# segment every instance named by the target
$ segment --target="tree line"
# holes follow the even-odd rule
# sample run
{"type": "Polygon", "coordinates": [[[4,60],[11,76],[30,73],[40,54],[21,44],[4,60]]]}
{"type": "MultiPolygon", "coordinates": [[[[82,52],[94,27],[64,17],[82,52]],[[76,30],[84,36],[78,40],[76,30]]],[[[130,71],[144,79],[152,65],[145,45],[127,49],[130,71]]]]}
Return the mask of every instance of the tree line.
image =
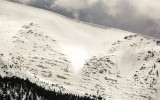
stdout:
{"type": "Polygon", "coordinates": [[[40,86],[36,85],[37,84],[30,82],[27,78],[26,80],[18,78],[19,77],[3,77],[3,79],[0,75],[0,100],[102,100],[102,98],[101,97],[85,96],[81,96],[70,93],[62,93],[60,90],[59,92],[55,91],[47,90],[40,86]]]}

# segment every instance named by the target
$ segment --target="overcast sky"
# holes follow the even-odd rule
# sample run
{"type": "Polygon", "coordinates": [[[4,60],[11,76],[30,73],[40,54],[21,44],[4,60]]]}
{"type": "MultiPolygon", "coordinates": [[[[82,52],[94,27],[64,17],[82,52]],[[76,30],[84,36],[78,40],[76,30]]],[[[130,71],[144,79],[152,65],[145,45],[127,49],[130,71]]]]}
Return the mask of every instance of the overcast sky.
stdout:
{"type": "Polygon", "coordinates": [[[53,11],[68,17],[76,19],[83,21],[90,22],[96,24],[103,25],[109,27],[117,28],[128,31],[145,34],[145,35],[149,35],[160,39],[160,0],[8,0],[11,1],[21,3],[23,4],[37,7],[53,11]]]}

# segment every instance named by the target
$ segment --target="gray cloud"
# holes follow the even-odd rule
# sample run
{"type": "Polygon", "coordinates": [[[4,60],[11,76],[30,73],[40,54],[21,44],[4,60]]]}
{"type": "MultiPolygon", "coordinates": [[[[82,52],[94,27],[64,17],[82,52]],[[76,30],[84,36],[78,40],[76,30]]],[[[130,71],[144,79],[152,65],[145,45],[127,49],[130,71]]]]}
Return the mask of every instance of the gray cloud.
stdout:
{"type": "Polygon", "coordinates": [[[9,0],[7,1],[15,2],[19,3],[26,4],[30,3],[32,0],[9,0]]]}
{"type": "Polygon", "coordinates": [[[160,39],[160,12],[160,5],[159,7],[160,1],[158,0],[140,0],[142,1],[134,0],[10,0],[8,1],[16,2],[29,5],[48,10],[64,15],[68,17],[77,19],[82,21],[89,22],[96,24],[103,25],[109,27],[118,28],[124,30],[143,34],[152,36],[160,39]]]}

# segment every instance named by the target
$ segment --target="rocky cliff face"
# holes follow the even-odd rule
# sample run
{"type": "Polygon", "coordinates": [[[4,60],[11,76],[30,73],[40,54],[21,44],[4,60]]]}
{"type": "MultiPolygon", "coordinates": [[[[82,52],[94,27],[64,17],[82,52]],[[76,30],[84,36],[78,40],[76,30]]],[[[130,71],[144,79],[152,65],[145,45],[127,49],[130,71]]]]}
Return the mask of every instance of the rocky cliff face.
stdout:
{"type": "Polygon", "coordinates": [[[82,69],[81,76],[80,87],[89,91],[93,91],[91,92],[96,95],[101,95],[106,98],[110,100],[118,100],[129,100],[127,99],[134,100],[156,100],[155,94],[159,91],[159,83],[158,85],[159,77],[159,58],[160,60],[159,49],[158,44],[159,40],[157,40],[149,38],[145,38],[142,36],[135,35],[125,36],[123,40],[118,40],[117,42],[113,43],[111,49],[105,52],[107,53],[100,54],[100,56],[95,56],[87,61],[86,62],[84,68],[82,69]]]}
{"type": "MultiPolygon", "coordinates": [[[[51,85],[55,85],[51,88],[54,90],[55,89],[60,90],[64,90],[63,86],[61,85],[61,81],[66,80],[65,82],[69,84],[70,77],[73,72],[72,67],[70,63],[66,58],[64,54],[60,52],[57,48],[58,47],[56,42],[57,41],[52,39],[47,36],[45,36],[43,32],[38,31],[39,26],[38,25],[33,23],[29,23],[29,24],[22,26],[22,27],[15,36],[12,36],[12,38],[10,42],[12,42],[12,50],[7,53],[8,55],[1,53],[1,74],[2,76],[6,76],[6,75],[10,77],[14,76],[19,77],[24,79],[28,78],[29,80],[42,86],[42,87],[46,87],[45,84],[48,84],[47,88],[51,87],[49,86],[51,85]],[[54,80],[53,84],[49,84],[47,80],[54,80]]],[[[0,44],[6,46],[6,43],[2,44],[0,44]]]]}

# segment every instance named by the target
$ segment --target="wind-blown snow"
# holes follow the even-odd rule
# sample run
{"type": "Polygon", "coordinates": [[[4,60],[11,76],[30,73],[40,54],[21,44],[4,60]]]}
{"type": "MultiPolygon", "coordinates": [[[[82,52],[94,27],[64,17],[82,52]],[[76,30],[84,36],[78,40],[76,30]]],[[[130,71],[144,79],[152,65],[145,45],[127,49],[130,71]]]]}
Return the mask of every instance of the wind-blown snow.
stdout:
{"type": "Polygon", "coordinates": [[[67,59],[72,62],[72,65],[76,67],[74,69],[76,73],[82,68],[86,60],[89,59],[88,53],[87,53],[85,49],[77,46],[63,45],[61,47],[62,52],[66,54],[67,59]]]}

